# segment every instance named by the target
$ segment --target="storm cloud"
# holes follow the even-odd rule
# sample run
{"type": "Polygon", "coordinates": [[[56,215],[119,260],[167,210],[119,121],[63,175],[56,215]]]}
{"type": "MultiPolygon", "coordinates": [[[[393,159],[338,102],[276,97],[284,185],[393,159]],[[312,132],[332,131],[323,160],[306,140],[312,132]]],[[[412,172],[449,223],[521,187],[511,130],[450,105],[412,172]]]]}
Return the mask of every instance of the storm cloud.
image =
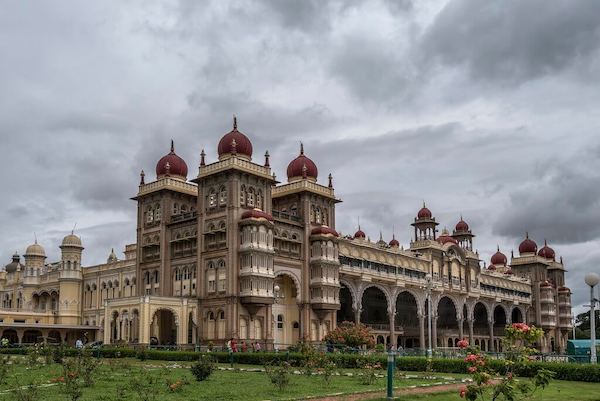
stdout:
{"type": "Polygon", "coordinates": [[[462,214],[476,234],[475,246],[486,261],[498,245],[508,254],[517,247],[526,230],[540,244],[546,237],[568,267],[567,285],[580,292],[584,272],[600,265],[599,150],[600,6],[597,1],[511,1],[492,3],[470,0],[345,2],[246,0],[216,1],[167,0],[119,2],[3,2],[0,6],[0,132],[3,154],[0,259],[8,262],[15,249],[22,253],[36,235],[52,261],[59,257],[58,241],[76,225],[85,245],[84,264],[103,263],[113,246],[117,251],[135,239],[135,196],[141,168],[152,181],[156,161],[167,152],[172,138],[177,152],[187,161],[191,179],[197,170],[200,150],[206,149],[208,162],[216,160],[217,140],[231,128],[233,114],[238,116],[239,128],[253,140],[255,161],[261,162],[267,149],[277,177],[284,182],[287,163],[297,155],[300,141],[318,166],[322,184],[331,171],[337,195],[344,201],[337,208],[337,228],[344,233],[354,233],[358,221],[371,238],[391,239],[392,233],[406,246],[410,240],[410,223],[424,200],[442,225],[452,229],[462,214]]]}

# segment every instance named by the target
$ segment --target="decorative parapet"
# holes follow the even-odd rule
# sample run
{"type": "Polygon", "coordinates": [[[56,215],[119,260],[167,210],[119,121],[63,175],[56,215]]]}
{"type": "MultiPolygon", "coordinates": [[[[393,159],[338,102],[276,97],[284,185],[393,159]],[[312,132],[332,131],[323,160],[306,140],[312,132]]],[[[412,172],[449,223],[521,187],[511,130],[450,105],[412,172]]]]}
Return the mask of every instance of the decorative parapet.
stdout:
{"type": "Polygon", "coordinates": [[[144,195],[145,195],[162,190],[169,190],[183,193],[194,196],[198,196],[198,190],[197,185],[184,181],[174,178],[168,177],[164,177],[153,182],[146,184],[140,184],[138,194],[133,198],[134,200],[144,195]]]}
{"type": "Polygon", "coordinates": [[[334,189],[316,183],[306,179],[301,180],[285,184],[273,188],[272,193],[272,197],[275,198],[284,196],[295,193],[304,191],[309,192],[332,199],[337,202],[341,202],[341,200],[335,198],[335,194],[334,189]]]}
{"type": "Polygon", "coordinates": [[[208,176],[232,169],[244,172],[248,172],[274,182],[270,167],[259,165],[239,157],[231,156],[211,164],[201,167],[199,172],[198,179],[208,177],[208,176]]]}

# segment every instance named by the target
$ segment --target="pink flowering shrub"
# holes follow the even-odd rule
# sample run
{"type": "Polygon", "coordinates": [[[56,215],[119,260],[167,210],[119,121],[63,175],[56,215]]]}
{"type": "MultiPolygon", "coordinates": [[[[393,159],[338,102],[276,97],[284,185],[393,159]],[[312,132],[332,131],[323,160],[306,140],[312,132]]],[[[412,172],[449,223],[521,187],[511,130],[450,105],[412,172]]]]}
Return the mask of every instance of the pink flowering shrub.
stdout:
{"type": "Polygon", "coordinates": [[[523,323],[515,323],[506,327],[503,343],[506,352],[502,372],[494,370],[489,366],[487,356],[477,347],[469,347],[468,342],[464,340],[459,341],[459,347],[466,350],[466,356],[464,360],[467,364],[467,370],[474,382],[460,389],[459,396],[469,401],[482,400],[489,396],[492,401],[501,400],[515,400],[529,397],[538,390],[543,389],[547,386],[554,373],[541,368],[530,381],[517,380],[513,373],[514,365],[530,363],[529,356],[536,350],[530,346],[543,336],[543,330],[523,323]]]}

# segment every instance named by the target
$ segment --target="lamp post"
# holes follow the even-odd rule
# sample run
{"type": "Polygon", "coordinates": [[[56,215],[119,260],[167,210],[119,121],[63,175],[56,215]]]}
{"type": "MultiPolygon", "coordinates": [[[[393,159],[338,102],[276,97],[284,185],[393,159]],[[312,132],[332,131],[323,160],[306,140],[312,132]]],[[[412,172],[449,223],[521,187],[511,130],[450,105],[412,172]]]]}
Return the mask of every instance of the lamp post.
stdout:
{"type": "Polygon", "coordinates": [[[395,367],[395,352],[392,348],[388,353],[387,362],[387,400],[394,400],[393,393],[393,379],[395,367]]]}
{"type": "Polygon", "coordinates": [[[433,283],[432,276],[429,272],[425,277],[426,281],[427,298],[428,308],[428,342],[427,357],[430,358],[432,357],[432,313],[431,298],[431,294],[433,287],[433,283]]]}
{"type": "Polygon", "coordinates": [[[600,277],[597,273],[591,272],[586,274],[585,278],[585,282],[590,288],[590,337],[591,341],[590,348],[590,361],[593,365],[597,363],[596,346],[595,323],[595,305],[598,300],[594,296],[594,288],[600,281],[600,277]]]}

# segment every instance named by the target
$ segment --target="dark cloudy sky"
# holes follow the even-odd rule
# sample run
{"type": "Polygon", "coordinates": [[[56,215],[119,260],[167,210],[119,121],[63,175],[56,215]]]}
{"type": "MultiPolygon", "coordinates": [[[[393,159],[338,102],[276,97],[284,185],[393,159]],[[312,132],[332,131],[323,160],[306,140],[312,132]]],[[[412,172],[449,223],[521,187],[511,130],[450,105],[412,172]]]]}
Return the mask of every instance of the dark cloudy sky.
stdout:
{"type": "Polygon", "coordinates": [[[202,146],[206,148],[209,161],[215,161],[218,138],[230,129],[232,113],[238,115],[240,129],[253,140],[257,162],[268,148],[277,176],[283,179],[287,163],[296,155],[300,139],[320,170],[320,182],[332,171],[337,194],[345,201],[338,208],[337,228],[344,233],[354,232],[359,215],[364,230],[376,239],[381,229],[389,241],[394,225],[397,237],[406,245],[410,237],[410,222],[424,199],[439,221],[451,229],[462,213],[477,235],[475,245],[487,261],[498,243],[507,254],[516,249],[526,230],[540,244],[546,238],[564,258],[577,305],[587,298],[582,278],[587,270],[600,270],[600,2],[595,0],[467,1],[244,1],[66,1],[44,2],[11,0],[0,3],[0,130],[3,158],[0,176],[2,187],[0,259],[8,262],[13,251],[23,252],[36,234],[52,260],[58,257],[60,239],[77,223],[77,232],[84,239],[86,265],[104,261],[112,246],[119,250],[134,239],[135,203],[128,199],[136,193],[141,167],[153,178],[156,160],[167,152],[171,137],[194,175],[202,146]]]}

